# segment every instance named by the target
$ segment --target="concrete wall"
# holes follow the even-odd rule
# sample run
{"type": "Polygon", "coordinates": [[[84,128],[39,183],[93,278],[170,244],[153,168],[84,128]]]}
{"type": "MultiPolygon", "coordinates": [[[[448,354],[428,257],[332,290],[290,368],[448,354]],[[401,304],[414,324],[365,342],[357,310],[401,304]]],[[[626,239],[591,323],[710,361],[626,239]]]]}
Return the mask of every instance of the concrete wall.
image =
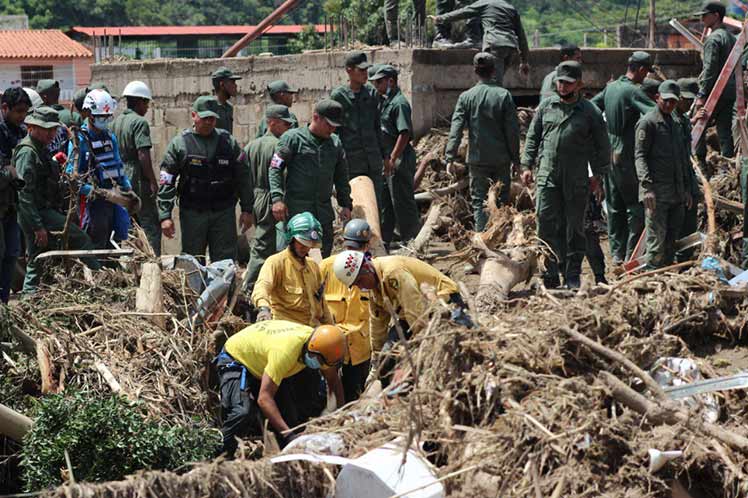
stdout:
{"type": "Polygon", "coordinates": [[[90,82],[92,58],[78,58],[76,59],[8,59],[0,62],[0,88],[4,88],[21,85],[21,67],[26,66],[49,66],[53,68],[53,78],[59,81],[61,89],[60,100],[65,101],[71,101],[77,88],[86,86],[90,82]]]}
{"type": "MultiPolygon", "coordinates": [[[[183,128],[190,126],[189,107],[199,94],[209,94],[212,89],[209,75],[219,66],[229,66],[244,78],[239,83],[239,94],[235,100],[235,116],[234,133],[240,142],[245,144],[253,137],[266,102],[265,86],[272,80],[284,79],[300,90],[293,109],[302,123],[309,122],[315,102],[345,80],[342,52],[314,52],[301,55],[198,60],[194,59],[174,59],[137,62],[98,64],[92,66],[92,80],[105,82],[117,96],[129,81],[138,79],[147,82],[155,95],[148,117],[152,125],[155,164],[158,163],[169,140],[183,128]]],[[[378,49],[369,51],[370,61],[392,63],[401,70],[401,86],[413,105],[414,128],[418,136],[427,133],[430,128],[448,120],[458,95],[475,83],[471,63],[475,50],[378,49]]],[[[543,78],[558,63],[558,52],[553,49],[536,49],[531,52],[531,71],[528,78],[521,77],[513,66],[505,78],[505,84],[520,101],[533,102],[543,78]]],[[[608,80],[624,72],[631,49],[584,49],[586,87],[596,90],[602,88],[608,80]]],[[[701,64],[698,52],[686,50],[652,50],[655,60],[667,77],[674,78],[699,74],[701,64]]]]}

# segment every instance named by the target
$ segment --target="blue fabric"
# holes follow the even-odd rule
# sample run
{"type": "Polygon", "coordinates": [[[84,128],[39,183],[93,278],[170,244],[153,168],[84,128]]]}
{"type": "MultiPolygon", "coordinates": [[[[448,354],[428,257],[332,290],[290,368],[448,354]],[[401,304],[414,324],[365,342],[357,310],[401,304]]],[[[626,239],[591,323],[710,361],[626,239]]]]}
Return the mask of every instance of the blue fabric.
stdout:
{"type": "Polygon", "coordinates": [[[16,264],[17,259],[20,254],[21,244],[21,232],[14,213],[2,220],[5,250],[0,261],[0,299],[4,304],[9,301],[11,283],[16,264]]]}
{"type": "Polygon", "coordinates": [[[724,283],[729,283],[719,261],[715,258],[710,256],[705,258],[702,262],[701,269],[709,271],[715,273],[719,280],[724,283]]]}
{"type": "Polygon", "coordinates": [[[113,230],[115,235],[115,239],[120,241],[128,239],[128,234],[131,224],[131,220],[128,212],[123,206],[117,205],[113,205],[114,207],[113,230]]]}
{"type": "MultiPolygon", "coordinates": [[[[119,186],[125,191],[130,190],[132,186],[124,170],[124,166],[122,161],[116,136],[110,130],[91,130],[87,121],[78,133],[79,151],[77,165],[70,162],[66,168],[66,173],[71,174],[75,171],[81,176],[86,174],[92,159],[89,144],[84,134],[87,133],[89,138],[92,142],[98,140],[105,139],[111,139],[113,150],[99,158],[98,165],[94,160],[93,165],[97,168],[96,177],[98,185],[102,188],[112,188],[114,184],[111,179],[105,176],[105,171],[112,175],[119,186]]],[[[81,195],[88,195],[93,187],[88,184],[82,184],[79,191],[81,195]]],[[[73,145],[72,140],[68,145],[68,157],[72,157],[73,145]]]]}

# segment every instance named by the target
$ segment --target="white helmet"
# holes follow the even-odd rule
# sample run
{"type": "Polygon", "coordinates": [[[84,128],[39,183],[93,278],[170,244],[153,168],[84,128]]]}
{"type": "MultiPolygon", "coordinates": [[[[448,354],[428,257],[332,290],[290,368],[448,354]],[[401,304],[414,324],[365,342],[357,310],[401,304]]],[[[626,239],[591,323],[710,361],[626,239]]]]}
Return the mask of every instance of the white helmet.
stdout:
{"type": "Polygon", "coordinates": [[[99,89],[93,89],[85,97],[82,109],[86,110],[90,110],[92,115],[112,115],[116,108],[116,102],[107,91],[99,89]]]}
{"type": "Polygon", "coordinates": [[[35,89],[29,88],[24,87],[23,89],[29,97],[31,101],[31,106],[32,110],[37,108],[43,105],[43,101],[40,95],[35,89]]]}
{"type": "Polygon", "coordinates": [[[136,97],[145,99],[152,100],[152,96],[151,91],[145,83],[141,81],[132,81],[126,85],[122,94],[122,97],[136,97]]]}
{"type": "Polygon", "coordinates": [[[358,276],[365,257],[363,252],[347,250],[337,255],[333,264],[333,270],[336,277],[344,284],[348,287],[351,287],[358,276]]]}

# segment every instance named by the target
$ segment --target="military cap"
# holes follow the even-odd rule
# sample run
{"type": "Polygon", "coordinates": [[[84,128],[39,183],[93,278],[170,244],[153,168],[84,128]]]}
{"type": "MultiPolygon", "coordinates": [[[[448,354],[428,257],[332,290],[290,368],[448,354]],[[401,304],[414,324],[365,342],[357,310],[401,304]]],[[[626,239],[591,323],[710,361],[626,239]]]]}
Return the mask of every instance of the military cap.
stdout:
{"type": "Polygon", "coordinates": [[[36,88],[36,91],[40,94],[44,94],[48,92],[54,88],[59,88],[59,82],[53,79],[43,79],[38,81],[36,88]]]}
{"type": "Polygon", "coordinates": [[[647,52],[643,51],[634,51],[628,60],[628,64],[639,64],[646,67],[651,68],[653,64],[651,55],[647,52]]]}
{"type": "Polygon", "coordinates": [[[383,64],[373,64],[368,68],[367,72],[369,80],[370,79],[375,75],[378,70],[382,65],[383,64]]]}
{"type": "Polygon", "coordinates": [[[556,79],[562,81],[573,83],[581,79],[582,75],[582,66],[579,62],[573,61],[564,61],[557,66],[556,71],[556,79]]]}
{"type": "Polygon", "coordinates": [[[726,12],[726,8],[721,2],[713,0],[708,0],[703,3],[700,11],[694,13],[694,16],[701,16],[710,13],[719,13],[723,18],[726,12]]]}
{"type": "Polygon", "coordinates": [[[485,52],[480,52],[475,55],[473,59],[473,63],[474,67],[495,67],[495,58],[492,54],[485,52]]]}
{"type": "Polygon", "coordinates": [[[698,78],[681,78],[677,80],[680,91],[681,97],[687,99],[696,99],[698,95],[699,91],[698,78]]]}
{"type": "Polygon", "coordinates": [[[42,106],[37,108],[24,119],[26,124],[38,126],[47,129],[54,128],[60,126],[59,117],[58,111],[48,106],[42,106]]]}
{"type": "Polygon", "coordinates": [[[389,64],[381,64],[378,68],[374,75],[370,75],[368,79],[372,81],[377,80],[384,78],[393,78],[397,77],[398,73],[397,69],[393,66],[389,64]]]}
{"type": "Polygon", "coordinates": [[[242,77],[235,75],[232,70],[226,67],[221,67],[214,71],[211,76],[213,80],[229,79],[233,80],[237,80],[242,79],[242,77]]]}
{"type": "Polygon", "coordinates": [[[323,99],[316,104],[315,107],[314,112],[325,119],[331,126],[339,127],[342,123],[343,113],[343,108],[341,104],[331,99],[323,99]]]}
{"type": "Polygon", "coordinates": [[[270,105],[266,108],[265,117],[268,119],[280,119],[288,123],[293,124],[294,122],[291,117],[290,112],[288,107],[284,105],[277,105],[270,105]]]}
{"type": "Polygon", "coordinates": [[[356,67],[360,69],[368,69],[372,64],[368,62],[367,55],[363,52],[359,51],[355,51],[348,54],[345,60],[345,67],[356,67]]]}
{"type": "Polygon", "coordinates": [[[193,102],[192,110],[197,113],[200,118],[207,118],[212,117],[219,118],[218,109],[218,100],[213,96],[200,96],[193,102]]]}
{"type": "Polygon", "coordinates": [[[656,79],[650,78],[646,78],[642,81],[641,88],[645,93],[651,94],[658,93],[659,89],[659,85],[663,82],[656,79]]]}
{"type": "Polygon", "coordinates": [[[680,88],[677,82],[673,80],[666,80],[659,85],[658,92],[661,98],[665,100],[674,99],[680,99],[680,88]]]}
{"type": "Polygon", "coordinates": [[[286,81],[282,80],[271,81],[267,86],[267,91],[271,96],[281,92],[290,93],[298,93],[297,89],[291,87],[286,81]]]}

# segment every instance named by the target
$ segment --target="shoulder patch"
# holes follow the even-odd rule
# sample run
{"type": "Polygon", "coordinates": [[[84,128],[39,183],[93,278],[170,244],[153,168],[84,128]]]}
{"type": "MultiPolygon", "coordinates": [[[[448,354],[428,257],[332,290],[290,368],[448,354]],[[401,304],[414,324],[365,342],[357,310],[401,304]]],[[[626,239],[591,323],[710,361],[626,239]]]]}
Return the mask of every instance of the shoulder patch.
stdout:
{"type": "Polygon", "coordinates": [[[278,154],[280,153],[275,153],[272,158],[270,164],[270,168],[277,169],[281,169],[284,162],[283,158],[278,154]]]}
{"type": "Polygon", "coordinates": [[[646,139],[646,132],[644,129],[640,129],[637,134],[637,140],[641,140],[642,141],[646,139]]]}
{"type": "Polygon", "coordinates": [[[388,285],[392,288],[396,290],[400,289],[399,288],[399,283],[397,279],[395,278],[392,278],[388,279],[388,285]]]}

